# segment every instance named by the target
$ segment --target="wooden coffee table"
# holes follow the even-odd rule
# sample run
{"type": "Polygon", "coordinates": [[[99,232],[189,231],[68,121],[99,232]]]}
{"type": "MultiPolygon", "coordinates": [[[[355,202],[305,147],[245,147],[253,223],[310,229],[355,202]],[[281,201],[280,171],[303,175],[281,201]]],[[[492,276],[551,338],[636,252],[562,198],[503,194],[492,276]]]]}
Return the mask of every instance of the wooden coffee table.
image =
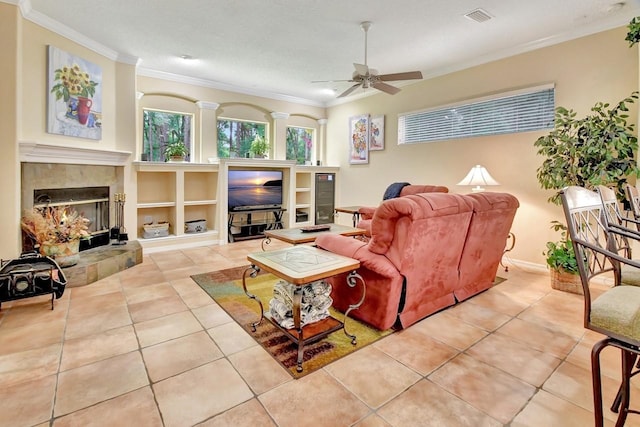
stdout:
{"type": "Polygon", "coordinates": [[[301,245],[280,250],[254,253],[246,256],[252,265],[244,271],[242,282],[244,292],[248,297],[257,301],[260,307],[260,318],[251,324],[253,332],[265,317],[298,346],[297,363],[297,372],[303,372],[302,364],[305,344],[316,341],[339,329],[343,329],[344,333],[350,338],[353,345],[357,343],[356,336],[349,333],[344,325],[351,310],[359,308],[365,299],[366,287],[363,279],[356,271],[360,265],[360,261],[309,246],[301,245]],[[346,285],[354,289],[359,282],[362,288],[362,295],[358,303],[350,306],[343,321],[330,317],[302,326],[300,312],[303,286],[344,272],[349,272],[346,285]],[[258,297],[248,292],[247,287],[247,276],[254,278],[261,269],[267,271],[296,286],[293,297],[293,313],[294,327],[290,329],[282,327],[276,321],[271,319],[270,313],[264,313],[263,304],[258,297]]]}
{"type": "Polygon", "coordinates": [[[337,224],[331,224],[329,230],[320,231],[304,232],[299,228],[295,228],[272,230],[265,230],[264,233],[265,237],[262,242],[262,249],[265,250],[265,245],[270,244],[272,238],[286,242],[295,245],[314,242],[317,237],[322,234],[338,234],[348,236],[362,236],[366,234],[366,230],[337,224]]]}

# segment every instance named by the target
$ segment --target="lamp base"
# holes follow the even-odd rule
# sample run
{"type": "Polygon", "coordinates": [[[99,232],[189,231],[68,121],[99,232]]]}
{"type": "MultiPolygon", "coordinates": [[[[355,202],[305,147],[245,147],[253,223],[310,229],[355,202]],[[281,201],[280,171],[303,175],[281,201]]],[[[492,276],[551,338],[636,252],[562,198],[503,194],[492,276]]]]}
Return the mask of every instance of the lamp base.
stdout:
{"type": "Polygon", "coordinates": [[[475,186],[477,187],[473,187],[471,191],[474,193],[483,192],[485,191],[485,189],[479,186],[475,186]]]}

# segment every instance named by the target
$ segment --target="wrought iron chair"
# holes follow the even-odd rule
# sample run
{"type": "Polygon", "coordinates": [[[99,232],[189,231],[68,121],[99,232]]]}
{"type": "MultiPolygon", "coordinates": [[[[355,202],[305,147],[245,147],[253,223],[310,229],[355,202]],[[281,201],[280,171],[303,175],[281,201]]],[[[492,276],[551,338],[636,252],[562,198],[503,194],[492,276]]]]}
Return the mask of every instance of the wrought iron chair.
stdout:
{"type": "Polygon", "coordinates": [[[640,413],[629,408],[630,388],[630,379],[637,372],[632,372],[633,366],[640,352],[640,287],[623,285],[620,281],[593,300],[590,289],[591,279],[603,273],[619,271],[622,264],[640,270],[640,262],[631,260],[625,256],[626,249],[618,249],[617,244],[625,238],[635,238],[622,228],[608,228],[603,203],[598,193],[579,187],[572,186],[561,190],[561,197],[570,237],[573,243],[584,293],[584,327],[607,336],[592,347],[591,357],[595,426],[602,427],[603,421],[600,352],[608,346],[620,348],[622,357],[622,381],[618,395],[614,401],[611,411],[620,412],[615,426],[623,426],[628,413],[640,413]]]}
{"type": "MultiPolygon", "coordinates": [[[[637,187],[626,183],[625,187],[625,191],[626,197],[630,206],[631,211],[633,215],[636,220],[640,220],[640,193],[637,187]]],[[[640,225],[638,229],[640,230],[640,225]]]]}
{"type": "MultiPolygon", "coordinates": [[[[607,228],[621,231],[624,234],[614,234],[610,237],[615,240],[615,245],[618,253],[624,255],[627,259],[632,259],[632,242],[636,241],[640,242],[640,232],[638,232],[640,225],[640,221],[633,218],[628,218],[623,215],[620,209],[620,205],[617,199],[616,192],[612,189],[601,185],[596,188],[601,200],[603,207],[603,219],[607,228]]],[[[614,264],[615,272],[614,278],[616,284],[622,284],[640,286],[640,270],[623,264],[619,269],[614,264]]]]}

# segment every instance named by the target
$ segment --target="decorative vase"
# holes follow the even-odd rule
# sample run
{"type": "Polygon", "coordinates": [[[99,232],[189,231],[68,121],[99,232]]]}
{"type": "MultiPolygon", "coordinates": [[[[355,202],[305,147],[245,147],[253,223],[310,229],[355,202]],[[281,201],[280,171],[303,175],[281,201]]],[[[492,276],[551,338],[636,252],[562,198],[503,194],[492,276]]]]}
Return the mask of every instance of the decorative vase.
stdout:
{"type": "Polygon", "coordinates": [[[566,271],[562,269],[550,269],[551,277],[551,287],[554,289],[573,293],[578,294],[583,294],[583,290],[581,280],[579,274],[574,274],[566,271]]]}
{"type": "Polygon", "coordinates": [[[77,120],[78,98],[74,96],[72,96],[68,99],[67,104],[66,117],[77,120]]]}
{"type": "Polygon", "coordinates": [[[78,122],[83,125],[86,125],[89,117],[90,111],[92,104],[92,100],[88,98],[84,97],[78,97],[78,101],[77,112],[78,122]]]}
{"type": "Polygon", "coordinates": [[[42,255],[47,256],[55,260],[60,267],[67,267],[75,265],[79,262],[79,239],[78,239],[62,243],[41,243],[39,250],[42,255]]]}

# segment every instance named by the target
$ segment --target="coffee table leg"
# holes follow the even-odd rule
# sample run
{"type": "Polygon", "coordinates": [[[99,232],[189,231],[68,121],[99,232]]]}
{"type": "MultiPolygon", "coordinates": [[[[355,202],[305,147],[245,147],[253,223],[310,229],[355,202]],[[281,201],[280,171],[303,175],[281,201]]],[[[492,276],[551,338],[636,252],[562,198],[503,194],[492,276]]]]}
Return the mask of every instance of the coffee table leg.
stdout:
{"type": "Polygon", "coordinates": [[[296,329],[298,336],[298,340],[297,347],[298,345],[297,358],[297,365],[296,369],[298,373],[303,371],[302,365],[304,352],[304,343],[302,327],[301,313],[302,287],[297,287],[294,291],[293,300],[293,308],[294,328],[296,329]]]}
{"type": "Polygon", "coordinates": [[[266,250],[265,247],[265,245],[269,245],[271,242],[271,238],[268,236],[264,238],[261,243],[261,248],[264,252],[266,250]]]}
{"type": "Polygon", "coordinates": [[[256,295],[252,294],[247,291],[246,283],[246,279],[248,272],[250,277],[255,278],[260,271],[260,267],[252,265],[246,269],[243,273],[242,280],[242,284],[244,292],[249,298],[253,299],[259,303],[260,311],[260,318],[258,321],[251,324],[253,332],[256,332],[256,328],[262,321],[264,317],[264,312],[262,303],[260,299],[256,295]]]}
{"type": "Polygon", "coordinates": [[[348,309],[345,312],[345,318],[343,324],[343,328],[345,335],[352,339],[351,343],[356,346],[357,342],[357,339],[355,335],[351,334],[347,331],[346,324],[347,319],[349,314],[352,310],[357,309],[361,306],[364,301],[366,294],[366,285],[364,279],[356,271],[352,271],[347,277],[347,285],[352,288],[355,288],[358,282],[360,282],[362,286],[362,295],[359,301],[355,304],[350,305],[348,309]]]}

